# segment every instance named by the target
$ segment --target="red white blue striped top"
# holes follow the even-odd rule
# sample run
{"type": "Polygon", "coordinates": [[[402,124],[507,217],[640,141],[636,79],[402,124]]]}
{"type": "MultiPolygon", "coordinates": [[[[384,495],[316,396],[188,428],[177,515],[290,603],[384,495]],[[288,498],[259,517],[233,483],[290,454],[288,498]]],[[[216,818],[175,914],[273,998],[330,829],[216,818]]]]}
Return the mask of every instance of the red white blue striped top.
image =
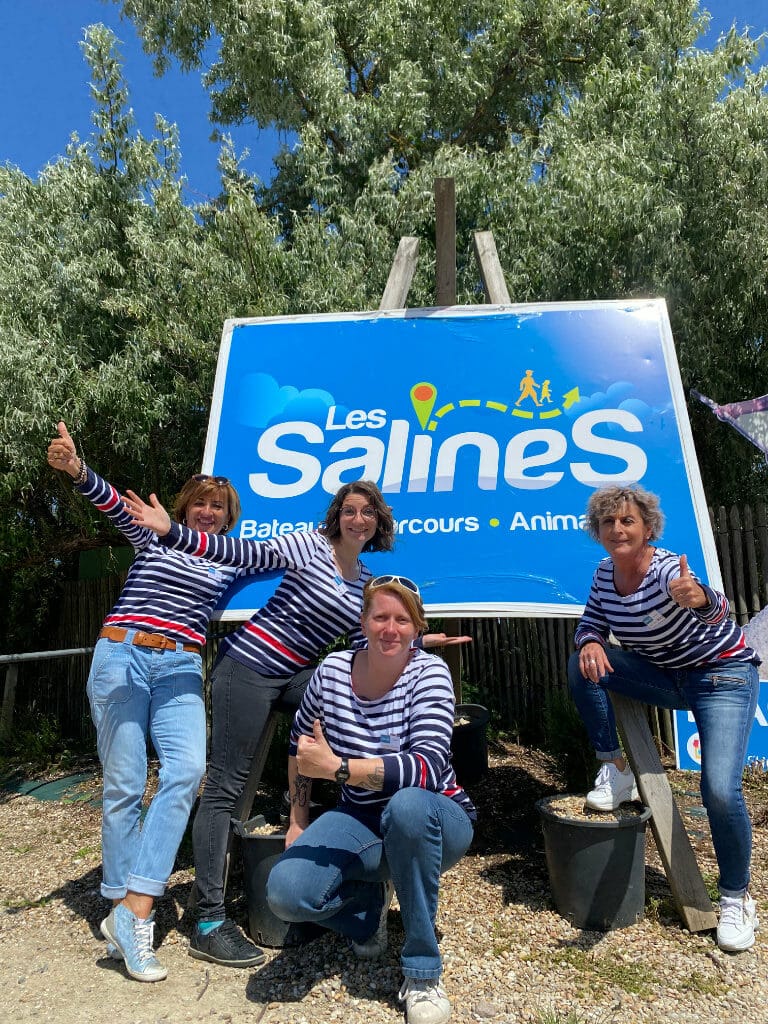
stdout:
{"type": "Polygon", "coordinates": [[[285,678],[313,665],[321,651],[331,642],[347,633],[353,641],[361,638],[360,621],[363,587],[372,574],[362,562],[358,562],[359,577],[356,581],[343,580],[335,563],[330,542],[319,532],[295,532],[263,541],[245,540],[233,537],[200,533],[173,523],[171,531],[160,540],[171,549],[200,555],[219,565],[238,566],[262,571],[283,570],[283,576],[275,592],[250,620],[222,640],[219,651],[266,677],[285,678]]]}
{"type": "Polygon", "coordinates": [[[680,575],[678,555],[661,548],[655,548],[648,570],[638,590],[627,596],[618,595],[614,585],[613,562],[609,556],[601,561],[594,575],[588,600],[575,634],[577,648],[592,640],[605,644],[611,631],[624,648],[643,656],[660,668],[683,669],[698,667],[726,659],[759,663],[759,659],[753,649],[747,645],[742,628],[729,618],[729,603],[726,597],[699,581],[709,601],[703,608],[682,608],[669,595],[669,583],[680,575]]]}
{"type": "Polygon", "coordinates": [[[222,591],[236,578],[245,574],[242,569],[219,567],[208,561],[170,550],[163,546],[152,531],[136,525],[126,511],[116,489],[88,467],[86,481],[74,488],[94,504],[130,542],[137,552],[118,601],[104,620],[104,624],[162,634],[178,642],[204,645],[210,616],[222,591]]]}
{"type": "Polygon", "coordinates": [[[312,735],[314,719],[321,720],[327,741],[335,754],[352,758],[383,758],[384,782],[382,791],[371,791],[348,785],[342,786],[341,803],[368,811],[380,812],[394,793],[401,788],[416,787],[440,793],[457,801],[472,820],[476,820],[476,811],[468,795],[458,784],[450,760],[450,744],[454,723],[455,701],[451,677],[445,662],[435,656],[419,650],[413,651],[404,671],[391,690],[378,699],[368,700],[356,696],[352,689],[351,668],[356,651],[349,650],[328,655],[309,681],[291,731],[289,753],[295,756],[299,735],[312,735]]]}

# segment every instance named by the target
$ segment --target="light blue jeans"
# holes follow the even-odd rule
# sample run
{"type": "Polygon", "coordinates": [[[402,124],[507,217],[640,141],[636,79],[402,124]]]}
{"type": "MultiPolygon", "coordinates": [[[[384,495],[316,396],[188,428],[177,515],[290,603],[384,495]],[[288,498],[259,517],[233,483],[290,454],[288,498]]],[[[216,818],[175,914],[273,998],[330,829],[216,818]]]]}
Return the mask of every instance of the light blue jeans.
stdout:
{"type": "Polygon", "coordinates": [[[460,805],[444,795],[415,788],[406,788],[394,793],[381,816],[380,826],[375,816],[358,818],[340,808],[325,812],[308,827],[275,864],[268,878],[267,899],[272,911],[285,922],[315,922],[356,942],[366,942],[377,930],[382,907],[383,889],[381,882],[391,876],[398,898],[406,936],[400,961],[405,977],[429,979],[440,977],[442,966],[435,930],[440,874],[456,864],[470,847],[474,825],[460,805]]]}
{"type": "Polygon", "coordinates": [[[749,885],[752,838],[751,823],[742,790],[742,776],[747,745],[754,718],[758,693],[758,672],[753,664],[735,661],[719,662],[693,669],[662,670],[638,654],[609,646],[606,651],[614,673],[606,673],[596,685],[581,675],[578,653],[571,656],[568,668],[569,686],[599,760],[611,760],[621,754],[612,705],[606,691],[617,692],[651,705],[672,709],[688,709],[693,713],[701,742],[701,795],[707,813],[720,874],[719,887],[722,896],[740,896],[749,885]]]}
{"type": "Polygon", "coordinates": [[[201,655],[181,650],[161,650],[132,646],[129,642],[135,631],[130,629],[124,643],[102,638],[97,642],[86,688],[97,733],[97,747],[103,770],[102,867],[101,895],[113,900],[123,898],[128,890],[158,898],[164,892],[205,767],[205,712],[202,693],[201,655]],[[159,785],[141,828],[140,818],[147,777],[147,740],[149,735],[160,762],[159,785]]]}

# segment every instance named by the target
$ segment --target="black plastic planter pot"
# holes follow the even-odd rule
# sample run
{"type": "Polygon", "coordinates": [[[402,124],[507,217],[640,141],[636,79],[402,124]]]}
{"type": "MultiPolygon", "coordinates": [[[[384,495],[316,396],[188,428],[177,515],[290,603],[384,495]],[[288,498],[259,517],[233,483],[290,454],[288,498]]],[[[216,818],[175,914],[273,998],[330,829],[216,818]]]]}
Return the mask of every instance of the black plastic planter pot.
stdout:
{"type": "Polygon", "coordinates": [[[259,945],[277,948],[302,945],[317,937],[324,930],[313,924],[286,923],[274,915],[267,903],[266,896],[266,884],[271,869],[285,849],[285,833],[259,834],[252,830],[266,825],[262,815],[243,823],[233,819],[232,826],[241,843],[250,937],[259,945]]]}
{"type": "Polygon", "coordinates": [[[476,704],[458,704],[455,709],[455,720],[462,723],[454,726],[451,743],[452,763],[460,785],[471,785],[480,780],[488,771],[488,761],[487,729],[490,715],[487,708],[476,704]]]}
{"type": "Polygon", "coordinates": [[[627,927],[642,919],[644,912],[645,882],[645,828],[652,811],[645,806],[641,813],[623,815],[617,819],[609,815],[591,818],[568,817],[552,809],[551,804],[562,797],[540,799],[536,805],[541,816],[547,865],[552,893],[558,912],[576,928],[604,931],[627,927]]]}

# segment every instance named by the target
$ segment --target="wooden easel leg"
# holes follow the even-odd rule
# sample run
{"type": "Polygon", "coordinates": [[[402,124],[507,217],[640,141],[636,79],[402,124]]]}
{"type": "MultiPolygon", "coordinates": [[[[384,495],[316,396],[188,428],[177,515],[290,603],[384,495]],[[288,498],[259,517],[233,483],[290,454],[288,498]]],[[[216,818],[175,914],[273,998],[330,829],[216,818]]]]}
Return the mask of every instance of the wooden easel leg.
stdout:
{"type": "MultiPolygon", "coordinates": [[[[244,789],[234,808],[233,817],[242,822],[246,821],[250,818],[256,793],[259,788],[262,775],[275,733],[277,724],[278,712],[272,710],[268,717],[263,730],[261,740],[255,753],[244,789]]],[[[226,892],[230,866],[233,831],[230,825],[228,838],[223,890],[225,896],[226,892]]]]}
{"type": "Polygon", "coordinates": [[[634,773],[642,800],[652,811],[651,826],[659,853],[672,893],[686,928],[694,933],[717,927],[717,917],[703,881],[696,858],[655,746],[643,704],[622,695],[609,693],[627,758],[634,773]]]}
{"type": "Polygon", "coordinates": [[[383,310],[404,308],[416,266],[419,246],[419,238],[411,236],[404,236],[400,240],[396,254],[392,264],[379,309],[383,310]]]}
{"type": "Polygon", "coordinates": [[[487,299],[490,303],[508,305],[511,301],[501,266],[492,232],[488,231],[474,233],[474,245],[476,258],[479,266],[482,280],[487,299]]]}

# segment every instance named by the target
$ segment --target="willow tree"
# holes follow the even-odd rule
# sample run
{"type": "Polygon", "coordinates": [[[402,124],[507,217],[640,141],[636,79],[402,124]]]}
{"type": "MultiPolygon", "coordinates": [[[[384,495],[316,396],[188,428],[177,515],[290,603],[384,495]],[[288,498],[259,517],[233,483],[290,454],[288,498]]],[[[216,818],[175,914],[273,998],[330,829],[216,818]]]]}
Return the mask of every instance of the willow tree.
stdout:
{"type": "MultiPolygon", "coordinates": [[[[751,396],[768,381],[762,331],[767,320],[768,194],[766,71],[750,71],[761,43],[733,30],[710,52],[695,46],[709,19],[692,0],[473,0],[457,5],[437,0],[124,0],[160,72],[171,57],[204,72],[214,122],[277,128],[290,140],[276,158],[274,180],[256,194],[260,206],[280,219],[283,240],[293,248],[291,308],[318,309],[375,305],[383,287],[389,257],[402,233],[421,236],[423,256],[410,301],[433,302],[431,248],[433,240],[432,183],[435,176],[453,174],[457,185],[460,300],[479,301],[478,272],[471,254],[472,230],[493,229],[512,297],[520,301],[661,294],[669,303],[684,381],[722,402],[751,396]]],[[[758,453],[694,403],[691,412],[707,489],[712,501],[766,498],[766,479],[758,453]]]]}
{"type": "Polygon", "coordinates": [[[132,486],[170,498],[184,478],[199,467],[221,329],[226,316],[280,312],[285,306],[275,225],[252,203],[253,187],[226,150],[221,157],[222,195],[216,203],[192,208],[185,204],[176,129],[159,118],[153,139],[135,132],[114,39],[106,29],[97,26],[88,33],[83,47],[93,75],[94,136],[86,142],[72,141],[66,156],[50,165],[34,180],[11,166],[0,167],[0,483],[0,621],[4,634],[0,650],[19,650],[42,617],[55,580],[68,571],[77,552],[113,538],[106,524],[45,465],[45,449],[59,419],[65,419],[88,461],[119,487],[132,486]]]}

